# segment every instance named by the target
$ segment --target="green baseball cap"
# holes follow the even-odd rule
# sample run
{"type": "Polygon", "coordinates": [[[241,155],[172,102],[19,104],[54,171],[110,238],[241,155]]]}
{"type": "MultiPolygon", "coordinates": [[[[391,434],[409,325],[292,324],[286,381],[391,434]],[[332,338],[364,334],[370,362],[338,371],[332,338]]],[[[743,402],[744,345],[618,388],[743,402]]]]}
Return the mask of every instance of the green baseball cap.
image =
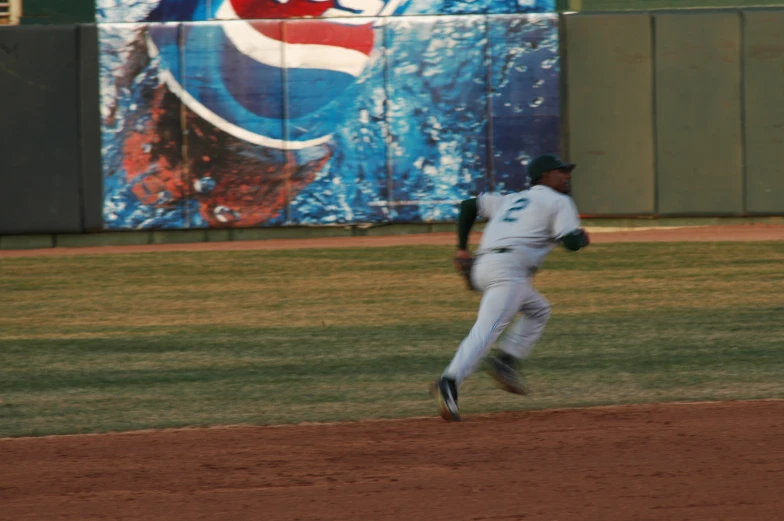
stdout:
{"type": "Polygon", "coordinates": [[[554,170],[566,170],[570,172],[575,168],[576,164],[563,162],[556,155],[550,154],[545,154],[537,157],[528,164],[528,176],[532,184],[540,179],[544,173],[554,170]]]}

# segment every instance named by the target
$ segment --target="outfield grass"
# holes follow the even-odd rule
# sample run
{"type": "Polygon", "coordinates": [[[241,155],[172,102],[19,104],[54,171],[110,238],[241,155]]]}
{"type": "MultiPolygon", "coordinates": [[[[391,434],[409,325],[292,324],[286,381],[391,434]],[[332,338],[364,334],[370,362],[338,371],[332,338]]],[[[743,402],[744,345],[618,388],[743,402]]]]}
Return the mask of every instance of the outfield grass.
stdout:
{"type": "MultiPolygon", "coordinates": [[[[435,414],[425,388],[445,366],[474,320],[479,296],[465,291],[449,263],[451,248],[426,246],[362,249],[164,253],[89,256],[4,258],[0,263],[0,437],[242,423],[261,424],[399,417],[435,414]]],[[[483,373],[467,381],[462,397],[463,412],[471,412],[679,400],[712,400],[784,397],[784,269],[784,247],[771,243],[616,244],[592,246],[582,253],[554,252],[535,284],[553,302],[553,318],[526,368],[534,393],[524,399],[497,391],[483,373]]]]}

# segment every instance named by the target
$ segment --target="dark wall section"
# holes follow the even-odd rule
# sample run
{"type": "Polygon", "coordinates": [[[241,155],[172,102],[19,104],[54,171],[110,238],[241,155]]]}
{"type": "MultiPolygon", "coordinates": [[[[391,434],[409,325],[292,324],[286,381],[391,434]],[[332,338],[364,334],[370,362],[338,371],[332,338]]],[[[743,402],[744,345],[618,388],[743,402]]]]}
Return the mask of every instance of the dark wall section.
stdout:
{"type": "Polygon", "coordinates": [[[79,118],[77,83],[78,68],[76,49],[77,29],[72,26],[44,26],[36,28],[14,27],[0,29],[0,99],[4,100],[3,123],[0,127],[0,175],[3,179],[0,194],[0,233],[75,232],[82,230],[80,210],[80,148],[76,122],[79,118]]]}
{"type": "Polygon", "coordinates": [[[638,14],[574,16],[565,17],[566,37],[561,50],[565,65],[568,104],[564,108],[569,137],[568,153],[571,160],[579,165],[573,180],[576,203],[582,212],[589,215],[635,215],[652,214],[655,210],[655,184],[652,98],[653,94],[652,42],[650,15],[638,14]]]}
{"type": "Polygon", "coordinates": [[[659,214],[738,214],[744,212],[742,149],[741,98],[741,26],[739,12],[725,13],[703,13],[655,14],[655,45],[656,77],[655,81],[658,207],[659,214]]]}
{"type": "Polygon", "coordinates": [[[781,213],[784,209],[784,175],[781,171],[784,164],[784,76],[784,12],[768,10],[744,13],[744,62],[745,124],[746,205],[748,213],[756,214],[781,213]]]}
{"type": "Polygon", "coordinates": [[[68,24],[91,23],[95,23],[95,0],[23,0],[23,9],[22,24],[68,24]]]}
{"type": "Polygon", "coordinates": [[[100,127],[100,98],[98,77],[99,53],[96,26],[85,24],[78,27],[78,40],[77,44],[78,54],[79,124],[81,172],[81,220],[86,231],[94,231],[103,229],[102,205],[103,207],[101,142],[100,127]]]}
{"type": "Polygon", "coordinates": [[[784,10],[750,9],[746,10],[712,10],[609,14],[564,14],[562,52],[565,74],[564,126],[565,156],[579,165],[574,178],[575,199],[582,213],[594,216],[638,215],[688,216],[784,215],[784,180],[779,167],[784,161],[784,34],[784,10]]]}

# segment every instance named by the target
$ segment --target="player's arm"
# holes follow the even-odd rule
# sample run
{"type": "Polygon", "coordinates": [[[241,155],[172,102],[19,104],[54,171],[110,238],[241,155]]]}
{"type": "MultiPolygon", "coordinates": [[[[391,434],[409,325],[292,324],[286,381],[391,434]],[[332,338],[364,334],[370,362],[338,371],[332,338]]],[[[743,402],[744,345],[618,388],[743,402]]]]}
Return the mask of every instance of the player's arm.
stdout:
{"type": "Polygon", "coordinates": [[[457,231],[458,235],[458,253],[463,252],[467,252],[469,235],[472,228],[477,218],[478,212],[477,198],[472,198],[462,201],[459,211],[457,231]]]}
{"type": "Polygon", "coordinates": [[[477,218],[492,219],[494,215],[498,212],[505,197],[498,194],[485,193],[481,193],[475,198],[467,199],[461,202],[458,219],[458,255],[463,257],[463,254],[470,256],[467,250],[470,232],[477,218]]]}
{"type": "Polygon", "coordinates": [[[478,213],[478,206],[476,197],[462,201],[460,206],[458,218],[458,241],[457,252],[453,260],[453,265],[464,281],[467,288],[471,290],[475,289],[471,278],[474,260],[470,251],[468,251],[468,240],[470,232],[476,220],[478,213]]]}
{"type": "Polygon", "coordinates": [[[575,205],[571,198],[567,197],[563,197],[557,206],[553,225],[556,238],[567,249],[571,251],[577,251],[585,247],[590,244],[590,239],[588,234],[584,229],[580,227],[580,219],[575,205]]]}
{"type": "Polygon", "coordinates": [[[577,251],[589,245],[590,243],[590,239],[588,234],[583,228],[578,228],[561,237],[561,242],[565,248],[571,251],[577,251]]]}

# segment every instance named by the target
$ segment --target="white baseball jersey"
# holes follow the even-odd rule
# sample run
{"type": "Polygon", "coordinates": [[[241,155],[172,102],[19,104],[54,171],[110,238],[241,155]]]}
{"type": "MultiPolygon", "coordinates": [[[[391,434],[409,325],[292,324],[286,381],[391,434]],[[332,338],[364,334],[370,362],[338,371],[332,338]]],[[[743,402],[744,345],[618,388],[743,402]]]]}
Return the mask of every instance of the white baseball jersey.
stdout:
{"type": "Polygon", "coordinates": [[[478,253],[482,253],[498,248],[523,249],[534,267],[539,267],[561,238],[580,227],[580,220],[576,206],[570,197],[546,186],[538,185],[528,190],[507,195],[483,193],[478,196],[477,201],[479,215],[489,220],[484,229],[478,253]]]}

